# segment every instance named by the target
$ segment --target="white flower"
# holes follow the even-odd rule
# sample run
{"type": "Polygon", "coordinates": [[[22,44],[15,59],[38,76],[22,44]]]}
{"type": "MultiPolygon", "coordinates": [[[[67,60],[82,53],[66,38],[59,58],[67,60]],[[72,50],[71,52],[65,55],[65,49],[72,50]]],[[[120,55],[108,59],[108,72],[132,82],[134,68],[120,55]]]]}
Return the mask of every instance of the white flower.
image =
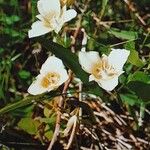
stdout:
{"type": "Polygon", "coordinates": [[[68,75],[66,69],[65,69],[63,64],[61,60],[58,58],[54,56],[50,56],[45,62],[42,66],[40,72],[40,73],[36,78],[36,80],[32,83],[28,89],[28,92],[33,95],[41,94],[48,91],[48,92],[55,89],[65,82],[68,78],[68,75]]]}
{"type": "Polygon", "coordinates": [[[84,70],[88,73],[92,75],[89,76],[89,81],[96,81],[99,85],[99,86],[108,91],[110,91],[114,89],[118,84],[118,77],[125,71],[121,70],[123,69],[123,66],[127,60],[128,57],[130,53],[128,50],[122,49],[112,49],[112,50],[109,55],[110,56],[106,56],[104,53],[100,59],[99,54],[99,53],[94,51],[86,52],[79,52],[79,62],[83,69],[84,70]]]}
{"type": "Polygon", "coordinates": [[[36,16],[39,20],[33,23],[31,28],[32,28],[28,33],[29,38],[30,38],[46,34],[47,33],[54,30],[57,34],[60,31],[64,23],[67,22],[73,18],[77,15],[76,11],[73,9],[66,10],[66,4],[61,10],[60,1],[61,0],[39,0],[37,4],[38,10],[40,14],[36,16]]]}

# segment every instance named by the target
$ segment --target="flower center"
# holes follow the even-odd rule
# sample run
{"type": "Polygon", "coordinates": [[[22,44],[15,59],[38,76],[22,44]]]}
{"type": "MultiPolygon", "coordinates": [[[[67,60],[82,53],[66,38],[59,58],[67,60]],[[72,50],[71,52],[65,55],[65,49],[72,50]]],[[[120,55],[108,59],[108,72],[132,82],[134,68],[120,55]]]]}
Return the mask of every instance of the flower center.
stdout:
{"type": "Polygon", "coordinates": [[[54,28],[59,25],[59,21],[58,21],[56,12],[52,12],[43,17],[43,22],[44,26],[49,28],[49,27],[53,29],[54,28]]]}
{"type": "Polygon", "coordinates": [[[99,62],[95,63],[92,68],[92,74],[96,77],[94,78],[101,79],[108,79],[109,78],[110,79],[114,77],[115,74],[116,76],[117,72],[116,71],[111,64],[110,65],[107,59],[108,58],[102,58],[99,62]]]}
{"type": "Polygon", "coordinates": [[[52,72],[47,74],[43,77],[43,78],[41,82],[41,86],[44,88],[48,88],[50,85],[52,87],[57,85],[57,84],[60,79],[60,75],[58,73],[52,72]]]}

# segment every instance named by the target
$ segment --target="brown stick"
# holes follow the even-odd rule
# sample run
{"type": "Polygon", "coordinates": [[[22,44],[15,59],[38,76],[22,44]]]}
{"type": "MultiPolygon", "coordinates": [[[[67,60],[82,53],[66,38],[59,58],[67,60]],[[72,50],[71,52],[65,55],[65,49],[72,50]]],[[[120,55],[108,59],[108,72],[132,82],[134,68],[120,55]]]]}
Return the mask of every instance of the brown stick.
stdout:
{"type": "Polygon", "coordinates": [[[124,1],[128,6],[129,8],[135,15],[144,27],[145,25],[146,27],[146,24],[142,17],[140,16],[138,12],[136,12],[136,10],[131,1],[129,0],[124,0],[124,1]]]}
{"type": "MultiPolygon", "coordinates": [[[[61,117],[61,111],[58,110],[57,112],[57,116],[56,121],[55,130],[53,136],[53,137],[47,150],[51,150],[55,142],[57,141],[57,137],[59,136],[60,125],[61,117]]],[[[62,108],[65,96],[64,97],[64,92],[65,94],[67,90],[72,79],[72,73],[73,72],[69,71],[69,78],[65,83],[62,94],[63,94],[60,99],[59,102],[58,107],[61,108],[62,108]]]]}

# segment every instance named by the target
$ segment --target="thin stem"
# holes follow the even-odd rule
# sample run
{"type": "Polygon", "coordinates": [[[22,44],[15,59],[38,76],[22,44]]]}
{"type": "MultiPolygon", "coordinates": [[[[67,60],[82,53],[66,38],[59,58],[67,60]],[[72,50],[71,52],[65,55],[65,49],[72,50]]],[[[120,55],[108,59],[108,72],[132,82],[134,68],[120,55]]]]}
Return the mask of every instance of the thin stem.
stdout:
{"type": "MultiPolygon", "coordinates": [[[[61,111],[57,111],[57,115],[55,129],[53,136],[53,137],[47,150],[51,150],[54,144],[57,140],[57,138],[59,135],[60,126],[61,118],[61,111]]],[[[73,72],[69,71],[69,78],[65,83],[62,94],[63,94],[60,99],[59,102],[58,107],[61,108],[62,108],[65,96],[64,93],[66,93],[67,90],[71,81],[72,81],[72,73],[73,72]]]]}

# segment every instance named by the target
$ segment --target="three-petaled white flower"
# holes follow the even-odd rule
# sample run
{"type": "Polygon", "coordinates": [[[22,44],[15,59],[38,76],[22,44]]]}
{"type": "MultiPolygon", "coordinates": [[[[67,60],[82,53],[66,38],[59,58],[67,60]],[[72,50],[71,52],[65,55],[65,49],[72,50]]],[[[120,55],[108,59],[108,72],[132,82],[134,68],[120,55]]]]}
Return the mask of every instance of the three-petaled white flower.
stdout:
{"type": "Polygon", "coordinates": [[[48,92],[57,88],[62,84],[68,79],[68,75],[66,69],[65,69],[63,64],[61,60],[58,58],[54,56],[50,56],[45,62],[42,66],[40,72],[40,73],[36,78],[36,80],[32,83],[28,89],[28,92],[33,95],[41,94],[48,91],[48,92]]]}
{"type": "Polygon", "coordinates": [[[67,22],[73,18],[77,15],[76,11],[73,9],[66,10],[66,5],[61,8],[60,1],[61,0],[39,0],[37,4],[37,7],[40,14],[36,16],[39,20],[33,23],[31,28],[32,28],[28,33],[29,38],[30,38],[46,34],[47,33],[54,30],[57,34],[60,31],[64,23],[67,22]]]}
{"type": "Polygon", "coordinates": [[[123,66],[127,60],[128,57],[130,53],[128,50],[122,49],[112,49],[112,50],[109,55],[110,56],[106,56],[104,53],[100,59],[99,54],[99,53],[94,51],[86,52],[79,52],[79,62],[83,69],[84,70],[88,73],[92,75],[89,76],[89,81],[95,81],[97,82],[99,86],[108,91],[110,91],[114,89],[118,84],[118,77],[125,71],[121,70],[123,69],[123,66]]]}

